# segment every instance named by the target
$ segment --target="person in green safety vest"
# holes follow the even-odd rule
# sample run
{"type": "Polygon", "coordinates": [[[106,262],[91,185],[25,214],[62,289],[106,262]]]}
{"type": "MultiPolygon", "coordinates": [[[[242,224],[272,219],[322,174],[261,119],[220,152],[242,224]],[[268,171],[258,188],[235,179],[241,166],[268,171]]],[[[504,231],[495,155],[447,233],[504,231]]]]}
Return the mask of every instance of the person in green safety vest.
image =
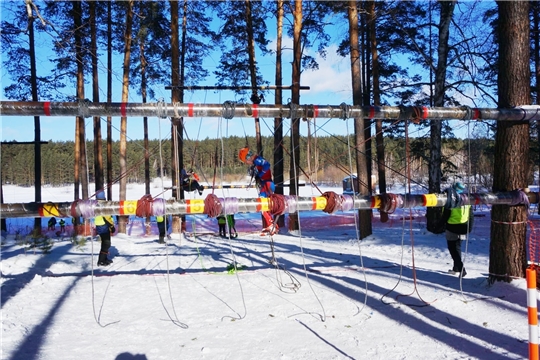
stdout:
{"type": "Polygon", "coordinates": [[[64,219],[60,219],[59,223],[60,227],[61,234],[62,233],[66,232],[65,231],[65,221],[64,219]]]}
{"type": "Polygon", "coordinates": [[[231,238],[235,238],[238,237],[238,234],[235,227],[235,221],[234,214],[231,214],[227,215],[227,222],[229,230],[229,233],[231,238]]]}
{"type": "Polygon", "coordinates": [[[217,218],[219,230],[219,235],[222,237],[226,237],[226,220],[225,216],[221,215],[220,214],[217,218]]]}
{"type": "MultiPolygon", "coordinates": [[[[463,264],[461,256],[461,245],[463,240],[466,240],[467,235],[472,229],[474,219],[473,212],[470,205],[464,205],[464,206],[453,208],[445,208],[439,223],[446,226],[445,234],[447,242],[447,246],[450,254],[453,260],[453,267],[448,272],[452,274],[459,274],[460,277],[464,277],[467,273],[463,264]]],[[[453,188],[458,194],[462,194],[465,189],[464,185],[460,182],[456,182],[453,186],[453,188]]]]}
{"type": "MultiPolygon", "coordinates": [[[[94,224],[96,228],[96,231],[99,236],[101,240],[101,247],[98,259],[97,266],[107,266],[114,262],[110,259],[108,259],[109,251],[111,244],[111,234],[115,232],[114,221],[111,215],[104,215],[102,216],[96,216],[94,219],[94,224]]],[[[96,194],[96,200],[105,200],[105,195],[103,191],[101,191],[96,194]]]]}
{"type": "Polygon", "coordinates": [[[156,220],[158,228],[159,234],[159,242],[160,244],[164,244],[165,242],[164,237],[165,239],[166,229],[166,220],[164,216],[156,216],[156,220]]]}

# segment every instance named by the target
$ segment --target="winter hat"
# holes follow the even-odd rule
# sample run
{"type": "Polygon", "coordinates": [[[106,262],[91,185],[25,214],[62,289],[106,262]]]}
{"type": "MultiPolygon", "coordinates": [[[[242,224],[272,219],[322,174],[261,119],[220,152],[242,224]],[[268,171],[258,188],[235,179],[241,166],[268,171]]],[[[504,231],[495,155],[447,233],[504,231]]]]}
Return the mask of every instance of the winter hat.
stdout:
{"type": "Polygon", "coordinates": [[[456,182],[453,186],[453,187],[456,191],[458,193],[463,193],[463,192],[465,188],[465,186],[460,182],[456,182]]]}

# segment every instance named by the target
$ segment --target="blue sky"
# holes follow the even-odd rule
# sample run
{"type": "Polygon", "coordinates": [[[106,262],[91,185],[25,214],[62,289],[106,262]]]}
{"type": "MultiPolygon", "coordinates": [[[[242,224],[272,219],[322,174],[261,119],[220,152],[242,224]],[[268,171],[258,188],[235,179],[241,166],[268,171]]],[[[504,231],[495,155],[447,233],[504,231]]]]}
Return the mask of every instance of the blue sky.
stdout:
{"type": "MultiPolygon", "coordinates": [[[[337,105],[343,103],[352,104],[350,66],[349,59],[341,57],[336,54],[337,45],[329,47],[325,60],[313,52],[309,54],[317,58],[319,69],[315,71],[304,71],[301,78],[301,86],[309,86],[310,90],[301,91],[300,104],[337,105]]],[[[185,137],[193,140],[231,136],[255,136],[255,130],[253,118],[234,118],[230,120],[215,118],[185,118],[185,137]]],[[[50,117],[42,116],[41,121],[41,137],[43,141],[73,141],[75,132],[75,117],[50,117]]],[[[14,140],[21,141],[32,141],[34,137],[34,116],[20,117],[0,117],[1,125],[0,138],[4,141],[14,140]]],[[[233,101],[238,100],[232,91],[195,91],[185,93],[185,103],[221,104],[228,100],[233,101]]],[[[334,134],[345,135],[353,132],[352,122],[339,119],[317,119],[318,136],[334,134]]],[[[149,139],[170,139],[170,120],[149,117],[149,139]]],[[[291,79],[292,42],[290,38],[284,38],[284,49],[283,60],[283,85],[290,85],[291,79]]],[[[257,63],[264,77],[273,84],[275,68],[273,55],[264,57],[258,54],[257,63]]],[[[133,117],[128,119],[127,132],[128,139],[143,139],[143,123],[142,118],[133,117]]],[[[337,43],[347,30],[346,21],[333,18],[337,24],[332,30],[333,42],[337,43]]],[[[170,84],[166,83],[160,88],[156,88],[156,97],[148,102],[163,100],[170,104],[170,91],[164,88],[170,84]]],[[[273,119],[263,119],[261,121],[261,131],[263,136],[272,135],[273,119]]],[[[205,60],[205,65],[212,74],[219,61],[219,53],[215,53],[205,60]]],[[[113,140],[119,140],[120,118],[113,118],[113,140]]],[[[93,118],[86,118],[86,137],[91,140],[93,134],[93,118]]],[[[142,102],[140,96],[131,90],[129,102],[136,103],[142,102]]],[[[274,103],[274,92],[267,92],[264,104],[274,103]]],[[[2,88],[9,82],[9,75],[3,70],[1,76],[2,88]]],[[[42,60],[48,56],[42,52],[49,51],[45,45],[37,57],[42,59],[40,65],[47,63],[42,60]]],[[[283,91],[283,103],[289,103],[290,91],[283,91]]],[[[112,89],[116,98],[112,100],[119,103],[121,91],[112,89]]],[[[116,75],[121,74],[121,61],[118,61],[115,68],[116,75]]],[[[215,81],[212,76],[203,85],[214,85],[215,81]]],[[[307,135],[307,124],[301,123],[302,133],[307,135]]],[[[273,25],[269,25],[269,37],[274,32],[273,25]]],[[[90,83],[85,90],[87,94],[91,94],[90,83]]],[[[51,40],[45,38],[37,41],[43,43],[51,40]]],[[[5,98],[2,90],[0,100],[10,100],[5,98]]],[[[38,68],[38,71],[47,72],[45,68],[38,68]]],[[[270,49],[276,48],[274,44],[269,44],[270,49]]],[[[101,119],[104,128],[106,118],[101,119]]],[[[100,96],[105,99],[104,90],[100,96]]],[[[104,76],[99,82],[105,83],[104,76]]],[[[411,133],[412,137],[420,134],[411,133]]],[[[290,119],[284,119],[288,124],[290,119]]],[[[101,131],[105,137],[105,131],[101,131]]]]}
{"type": "MultiPolygon", "coordinates": [[[[332,45],[325,60],[314,53],[319,63],[319,69],[315,71],[307,71],[302,74],[302,86],[309,86],[310,90],[301,91],[301,104],[311,104],[338,105],[343,102],[351,104],[351,81],[349,59],[336,56],[336,46],[332,45]]],[[[233,135],[242,136],[255,134],[254,121],[250,118],[236,118],[229,120],[217,118],[185,118],[186,137],[192,139],[216,138],[233,135]]],[[[51,117],[41,116],[41,140],[65,141],[74,139],[75,129],[75,117],[51,117]]],[[[33,141],[34,137],[34,116],[20,117],[1,117],[1,140],[33,141]]],[[[184,93],[185,103],[221,104],[228,100],[237,101],[235,94],[230,91],[196,91],[184,93]]],[[[149,117],[149,139],[170,138],[170,120],[149,117]]],[[[283,60],[283,85],[290,85],[291,79],[292,41],[286,37],[284,41],[284,49],[283,60]]],[[[264,77],[272,84],[275,76],[275,60],[273,56],[263,56],[258,54],[257,63],[264,77]]],[[[143,118],[128,118],[127,135],[129,139],[143,139],[143,118]]],[[[202,85],[214,85],[213,71],[217,67],[220,54],[216,52],[204,61],[211,75],[202,85]]],[[[162,88],[155,88],[155,99],[149,99],[150,103],[161,99],[170,104],[171,91],[164,88],[171,83],[164,83],[162,88]]],[[[48,66],[46,60],[50,47],[44,46],[38,50],[38,71],[45,74],[48,70],[39,66],[48,66]]],[[[337,130],[346,133],[346,124],[341,119],[335,119],[326,125],[329,133],[333,133],[337,130]]],[[[262,135],[272,135],[273,119],[261,119],[261,127],[262,135]]],[[[120,118],[113,118],[113,139],[119,139],[120,118]]],[[[86,118],[86,136],[90,139],[93,135],[93,118],[86,118]]],[[[3,95],[3,88],[10,82],[9,75],[2,70],[2,91],[0,99],[10,101],[3,95]]],[[[142,98],[131,88],[129,102],[140,103],[142,98]]],[[[266,92],[265,104],[274,104],[274,92],[266,92]]],[[[113,89],[113,101],[120,102],[121,89],[113,89]]],[[[43,38],[36,41],[43,44],[51,41],[49,35],[37,34],[43,38]]],[[[290,98],[290,91],[283,91],[283,102],[287,103],[290,98]]],[[[121,73],[121,60],[115,63],[117,78],[121,73]]],[[[87,83],[86,94],[91,94],[91,86],[87,83]]],[[[269,25],[269,37],[276,31],[269,25]]],[[[105,85],[105,77],[100,75],[100,83],[105,85]]],[[[342,30],[338,29],[334,31],[337,38],[342,30]]],[[[270,49],[276,48],[274,44],[269,44],[270,49]]],[[[100,98],[106,99],[103,90],[100,98]]],[[[106,118],[102,118],[102,123],[105,127],[106,118]]],[[[45,101],[50,99],[40,99],[45,101]]]]}

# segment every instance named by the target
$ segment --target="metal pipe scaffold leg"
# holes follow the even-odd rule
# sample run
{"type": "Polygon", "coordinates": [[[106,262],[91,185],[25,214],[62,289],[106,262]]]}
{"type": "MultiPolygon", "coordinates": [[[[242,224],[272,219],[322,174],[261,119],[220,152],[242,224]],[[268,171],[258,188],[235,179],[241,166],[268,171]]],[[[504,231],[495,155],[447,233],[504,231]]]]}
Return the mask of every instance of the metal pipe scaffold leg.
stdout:
{"type": "Polygon", "coordinates": [[[175,215],[206,214],[214,218],[221,214],[252,213],[267,211],[274,215],[279,215],[301,211],[323,211],[329,213],[340,211],[378,209],[390,214],[398,208],[442,207],[452,208],[467,205],[495,204],[516,205],[535,203],[539,203],[539,193],[535,192],[524,193],[521,189],[510,192],[490,193],[453,194],[385,194],[370,196],[358,196],[344,195],[328,192],[319,197],[302,197],[274,194],[268,198],[241,199],[235,198],[220,198],[214,195],[208,195],[206,199],[180,200],[149,199],[149,195],[145,195],[139,200],[114,201],[90,200],[80,200],[75,202],[45,203],[0,204],[0,215],[4,218],[37,217],[75,217],[92,218],[99,215],[135,215],[140,217],[166,215],[170,214],[175,215]]]}

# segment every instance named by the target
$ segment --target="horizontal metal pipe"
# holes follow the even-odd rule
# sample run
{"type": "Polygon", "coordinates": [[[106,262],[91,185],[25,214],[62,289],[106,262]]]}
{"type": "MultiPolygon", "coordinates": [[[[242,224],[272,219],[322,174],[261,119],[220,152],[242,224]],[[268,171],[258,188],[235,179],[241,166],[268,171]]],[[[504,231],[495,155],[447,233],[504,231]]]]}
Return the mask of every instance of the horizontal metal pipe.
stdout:
{"type": "Polygon", "coordinates": [[[170,117],[207,117],[244,118],[249,117],[256,118],[260,117],[277,118],[328,118],[343,119],[356,118],[385,119],[442,120],[446,119],[479,120],[533,121],[540,120],[540,106],[533,105],[504,109],[459,107],[449,108],[438,107],[432,108],[421,106],[402,106],[398,107],[384,106],[356,106],[344,104],[338,105],[305,105],[237,104],[229,101],[222,104],[166,103],[162,102],[154,103],[93,103],[88,101],[74,102],[24,102],[0,101],[0,116],[80,116],[84,117],[99,116],[146,117],[154,116],[163,118],[170,117]]]}
{"type": "MultiPolygon", "coordinates": [[[[86,212],[83,208],[84,201],[80,202],[44,203],[24,203],[0,204],[0,214],[2,218],[39,217],[69,217],[74,216],[83,218],[85,214],[92,213],[91,217],[101,215],[135,215],[139,205],[137,200],[117,201],[102,201],[88,200],[86,205],[86,212]]],[[[341,195],[345,198],[351,199],[353,203],[352,209],[364,210],[371,209],[385,209],[384,202],[385,196],[390,195],[397,199],[395,208],[448,207],[448,196],[444,194],[384,194],[386,195],[360,196],[341,195]]],[[[473,193],[460,195],[460,205],[478,205],[482,204],[509,205],[520,205],[516,200],[516,192],[503,192],[499,193],[473,193]]],[[[172,200],[165,201],[164,214],[188,215],[193,214],[203,214],[208,213],[203,199],[190,200],[172,200]]],[[[289,196],[285,198],[294,200],[292,205],[286,208],[284,214],[298,211],[322,211],[327,206],[327,198],[323,196],[317,197],[299,197],[289,196]]],[[[223,203],[233,203],[238,213],[254,213],[268,210],[269,198],[253,198],[249,199],[227,198],[217,198],[223,203]]],[[[539,203],[540,196],[538,192],[530,192],[526,194],[529,203],[539,203]]]]}

